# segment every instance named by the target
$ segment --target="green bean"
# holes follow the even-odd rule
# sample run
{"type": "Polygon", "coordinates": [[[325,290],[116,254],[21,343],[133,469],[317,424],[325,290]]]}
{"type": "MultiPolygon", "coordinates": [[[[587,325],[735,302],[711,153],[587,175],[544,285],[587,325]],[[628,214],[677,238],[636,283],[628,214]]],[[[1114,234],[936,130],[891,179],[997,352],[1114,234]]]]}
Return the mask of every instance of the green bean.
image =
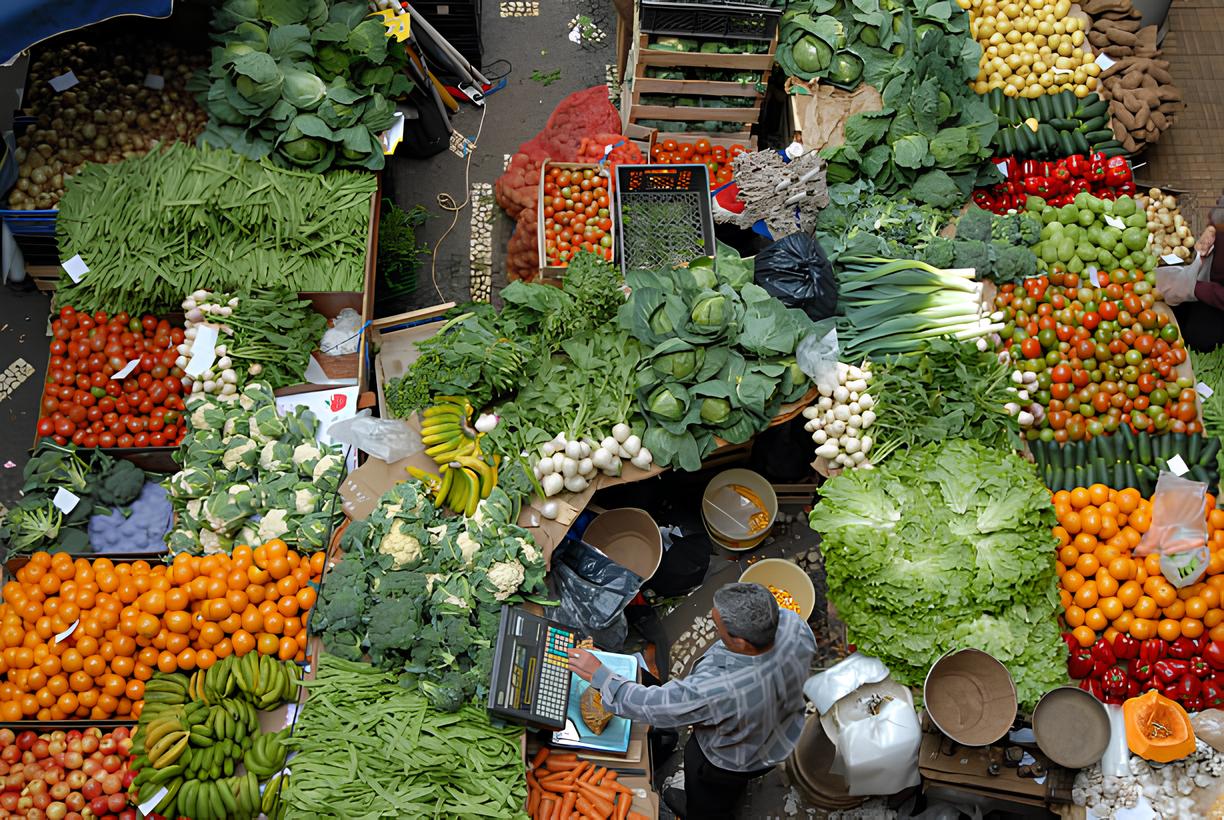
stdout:
{"type": "Polygon", "coordinates": [[[79,309],[138,312],[176,310],[184,297],[201,286],[225,292],[276,284],[295,290],[362,291],[371,198],[377,182],[369,173],[338,171],[322,176],[248,160],[230,152],[178,145],[111,165],[89,164],[69,181],[56,223],[61,259],[80,254],[91,270],[78,284],[62,278],[56,301],[79,309]]]}

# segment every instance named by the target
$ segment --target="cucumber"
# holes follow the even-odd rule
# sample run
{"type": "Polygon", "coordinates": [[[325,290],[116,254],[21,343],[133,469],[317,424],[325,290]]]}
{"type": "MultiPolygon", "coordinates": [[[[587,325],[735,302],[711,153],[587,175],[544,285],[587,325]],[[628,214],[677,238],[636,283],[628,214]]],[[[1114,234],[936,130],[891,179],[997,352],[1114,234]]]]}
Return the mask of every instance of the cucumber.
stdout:
{"type": "MultiPolygon", "coordinates": [[[[1200,457],[1202,450],[1203,436],[1199,434],[1188,436],[1189,439],[1186,454],[1187,462],[1191,464],[1201,464],[1200,457]]],[[[1206,467],[1211,465],[1201,465],[1206,467]]]]}
{"type": "Polygon", "coordinates": [[[1187,434],[1175,432],[1168,434],[1171,440],[1169,457],[1171,458],[1177,455],[1182,455],[1189,466],[1189,460],[1184,458],[1188,451],[1188,447],[1187,434]]]}
{"type": "Polygon", "coordinates": [[[996,134],[994,142],[998,147],[1000,155],[1006,157],[1014,154],[1014,144],[1012,140],[1009,128],[1003,127],[996,134]]]}
{"type": "Polygon", "coordinates": [[[1113,464],[1112,474],[1113,480],[1110,486],[1116,489],[1124,489],[1126,478],[1126,465],[1120,462],[1113,464]]]}
{"type": "Polygon", "coordinates": [[[1017,102],[1015,97],[1006,97],[1004,104],[1004,118],[1008,123],[1014,125],[1022,119],[1018,116],[1017,102]]]}
{"type": "MultiPolygon", "coordinates": [[[[1114,459],[1119,462],[1125,462],[1129,460],[1131,453],[1131,446],[1132,442],[1125,438],[1120,431],[1110,437],[1109,440],[1114,459]]],[[[1122,430],[1129,430],[1124,425],[1122,430]]]]}
{"type": "Polygon", "coordinates": [[[1092,131],[1085,133],[1085,140],[1091,144],[1100,144],[1113,139],[1113,131],[1106,128],[1092,131]]]}
{"type": "Polygon", "coordinates": [[[1076,131],[1071,133],[1071,138],[1075,149],[1075,153],[1084,154],[1089,153],[1090,149],[1088,142],[1082,132],[1076,131]]]}
{"type": "Polygon", "coordinates": [[[1208,466],[1214,467],[1221,444],[1221,440],[1216,437],[1210,437],[1206,441],[1200,454],[1199,463],[1208,466]]]}
{"type": "Polygon", "coordinates": [[[1079,124],[1078,129],[1086,134],[1092,132],[1107,128],[1109,127],[1107,117],[1102,116],[1084,120],[1079,124]]]}
{"type": "Polygon", "coordinates": [[[1097,457],[1093,463],[1093,484],[1102,484],[1108,486],[1111,484],[1112,472],[1103,457],[1097,457]]]}
{"type": "Polygon", "coordinates": [[[1122,444],[1124,449],[1121,457],[1129,459],[1134,454],[1136,447],[1136,438],[1134,433],[1128,424],[1122,424],[1113,437],[1122,444]]]}
{"type": "Polygon", "coordinates": [[[1141,464],[1145,465],[1149,465],[1153,463],[1153,456],[1151,438],[1150,434],[1143,432],[1134,434],[1137,440],[1138,448],[1138,459],[1141,464]]]}
{"type": "Polygon", "coordinates": [[[1195,481],[1199,481],[1209,485],[1209,490],[1211,483],[1210,478],[1207,472],[1202,466],[1194,465],[1187,475],[1195,481]]]}
{"type": "Polygon", "coordinates": [[[1004,97],[1001,88],[997,87],[988,91],[987,98],[987,103],[993,113],[998,114],[1002,108],[1004,97]]]}
{"type": "Polygon", "coordinates": [[[1076,130],[1081,124],[1078,120],[1059,117],[1055,117],[1047,121],[1049,126],[1061,131],[1069,131],[1076,130]]]}
{"type": "MultiPolygon", "coordinates": [[[[1076,113],[1083,119],[1087,120],[1102,116],[1108,116],[1109,102],[1098,98],[1096,101],[1090,104],[1082,104],[1076,113]]],[[[1087,103],[1088,98],[1085,98],[1084,103],[1087,103]]]]}
{"type": "Polygon", "coordinates": [[[1087,478],[1088,470],[1084,464],[1077,464],[1074,469],[1072,480],[1069,487],[1072,489],[1079,487],[1087,487],[1091,485],[1087,478]]]}
{"type": "Polygon", "coordinates": [[[1124,489],[1130,487],[1136,487],[1138,483],[1138,477],[1137,477],[1134,465],[1127,463],[1123,466],[1125,470],[1123,484],[1119,489],[1124,489]]]}
{"type": "Polygon", "coordinates": [[[1061,467],[1057,466],[1051,466],[1050,474],[1045,486],[1054,491],[1057,491],[1063,488],[1063,471],[1061,467]]]}

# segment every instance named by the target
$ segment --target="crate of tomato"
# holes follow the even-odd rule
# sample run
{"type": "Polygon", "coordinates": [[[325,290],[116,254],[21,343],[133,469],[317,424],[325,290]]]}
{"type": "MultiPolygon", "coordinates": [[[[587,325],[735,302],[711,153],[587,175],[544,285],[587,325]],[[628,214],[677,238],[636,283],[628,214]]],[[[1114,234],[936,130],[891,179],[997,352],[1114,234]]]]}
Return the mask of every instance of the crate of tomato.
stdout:
{"type": "Polygon", "coordinates": [[[113,315],[100,311],[90,314],[64,306],[50,324],[53,338],[37,429],[37,438],[49,437],[61,445],[70,441],[82,447],[102,447],[147,469],[174,469],[170,455],[184,434],[184,391],[181,368],[176,367],[177,347],[184,340],[184,330],[167,319],[148,315],[133,317],[122,311],[113,315]]]}
{"type": "Polygon", "coordinates": [[[672,137],[657,134],[650,148],[650,164],[674,164],[699,163],[706,165],[709,172],[709,188],[714,190],[732,181],[733,177],[733,159],[749,150],[745,145],[732,139],[712,137],[702,137],[692,141],[678,140],[672,137]]]}
{"type": "Polygon", "coordinates": [[[610,262],[614,260],[613,223],[609,176],[597,164],[546,162],[542,166],[539,199],[538,239],[541,274],[546,278],[559,279],[576,253],[586,250],[610,262]]]}

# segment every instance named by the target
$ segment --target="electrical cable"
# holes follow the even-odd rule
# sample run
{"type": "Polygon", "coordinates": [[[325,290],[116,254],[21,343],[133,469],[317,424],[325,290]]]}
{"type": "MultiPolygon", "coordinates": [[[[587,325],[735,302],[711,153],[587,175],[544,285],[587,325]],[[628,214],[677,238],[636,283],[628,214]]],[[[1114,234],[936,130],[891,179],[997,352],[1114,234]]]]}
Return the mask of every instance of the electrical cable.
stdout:
{"type": "Polygon", "coordinates": [[[489,106],[482,106],[481,116],[477,131],[465,160],[464,186],[465,198],[462,203],[456,204],[454,197],[448,192],[439,193],[436,198],[438,206],[445,211],[453,212],[452,222],[435,244],[431,257],[431,280],[440,300],[445,302],[446,300],[440,288],[436,275],[436,268],[439,251],[444,241],[456,226],[460,215],[470,203],[471,198],[470,185],[470,166],[472,158],[477,148],[489,106]]]}

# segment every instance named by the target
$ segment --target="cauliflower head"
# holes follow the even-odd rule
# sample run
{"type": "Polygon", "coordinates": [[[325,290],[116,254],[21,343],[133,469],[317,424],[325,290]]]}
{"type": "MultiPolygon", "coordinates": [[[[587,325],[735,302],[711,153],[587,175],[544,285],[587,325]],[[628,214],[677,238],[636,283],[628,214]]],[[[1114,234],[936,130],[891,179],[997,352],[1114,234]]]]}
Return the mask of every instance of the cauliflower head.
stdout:
{"type": "Polygon", "coordinates": [[[295,491],[294,500],[296,512],[300,514],[308,514],[314,511],[318,502],[320,496],[317,490],[312,487],[298,489],[295,491]]]}
{"type": "Polygon", "coordinates": [[[488,569],[487,580],[493,585],[496,600],[501,601],[505,600],[516,593],[525,580],[525,572],[523,567],[518,561],[504,561],[495,563],[488,569]]]}
{"type": "Polygon", "coordinates": [[[283,509],[275,509],[264,514],[260,520],[257,534],[261,544],[284,535],[290,530],[287,520],[288,512],[283,509]]]}
{"type": "Polygon", "coordinates": [[[393,569],[400,569],[417,562],[421,559],[421,544],[417,538],[404,530],[404,522],[396,521],[379,543],[378,552],[393,557],[393,569]]]}
{"type": "Polygon", "coordinates": [[[460,533],[456,539],[456,543],[459,548],[464,564],[470,567],[473,563],[476,555],[481,550],[481,544],[466,531],[460,533]]]}

